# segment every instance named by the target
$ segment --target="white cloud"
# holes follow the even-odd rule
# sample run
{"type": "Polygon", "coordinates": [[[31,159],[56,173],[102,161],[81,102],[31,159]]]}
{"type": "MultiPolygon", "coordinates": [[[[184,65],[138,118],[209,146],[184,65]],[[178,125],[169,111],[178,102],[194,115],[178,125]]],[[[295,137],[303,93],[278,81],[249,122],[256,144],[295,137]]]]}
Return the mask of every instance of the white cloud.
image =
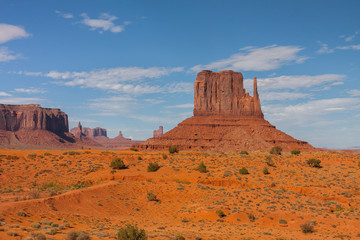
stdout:
{"type": "Polygon", "coordinates": [[[4,92],[0,91],[0,97],[4,97],[13,96],[11,94],[4,92]]]}
{"type": "Polygon", "coordinates": [[[113,97],[105,98],[99,98],[90,100],[89,107],[97,112],[93,115],[100,116],[115,116],[123,114],[128,114],[137,107],[137,100],[134,98],[127,96],[111,96],[113,97]]]}
{"type": "Polygon", "coordinates": [[[345,38],[345,41],[348,42],[352,41],[355,37],[355,35],[351,35],[353,36],[349,36],[345,38]]]}
{"type": "Polygon", "coordinates": [[[19,88],[13,90],[16,92],[31,94],[46,93],[46,91],[42,89],[37,89],[32,87],[27,89],[23,88],[19,88]]]}
{"type": "Polygon", "coordinates": [[[166,108],[193,108],[194,106],[194,104],[192,103],[188,103],[190,104],[183,104],[170,106],[166,106],[166,108]]]}
{"type": "Polygon", "coordinates": [[[165,90],[166,91],[170,93],[181,93],[179,92],[188,93],[193,93],[194,83],[186,82],[177,82],[168,85],[165,90]]]}
{"type": "Polygon", "coordinates": [[[360,44],[356,45],[342,46],[336,47],[336,49],[345,50],[360,50],[360,44]]]}
{"type": "Polygon", "coordinates": [[[197,65],[190,69],[196,72],[207,69],[212,70],[223,70],[230,69],[236,71],[263,71],[276,69],[281,67],[281,66],[293,63],[300,63],[304,62],[307,58],[296,55],[304,49],[296,46],[282,46],[272,45],[265,47],[261,48],[247,47],[239,50],[242,52],[233,55],[226,59],[219,60],[205,65],[197,65]]]}
{"type": "MultiPolygon", "coordinates": [[[[288,76],[286,75],[277,77],[263,78],[258,78],[258,86],[261,91],[272,89],[291,89],[295,90],[301,88],[308,88],[328,83],[332,83],[336,82],[335,86],[339,84],[339,81],[344,80],[345,75],[333,74],[323,74],[321,75],[300,75],[288,76]]],[[[254,79],[245,79],[245,86],[251,86],[254,79]]]]}
{"type": "Polygon", "coordinates": [[[329,49],[327,44],[325,44],[320,42],[318,43],[322,46],[317,52],[317,53],[322,54],[326,54],[333,53],[334,51],[334,49],[329,49]]]}
{"type": "Polygon", "coordinates": [[[0,103],[3,104],[33,104],[40,103],[45,101],[45,99],[37,98],[24,98],[14,97],[10,97],[8,98],[0,98],[0,103]]]}
{"type": "Polygon", "coordinates": [[[261,100],[264,101],[285,100],[289,100],[302,99],[311,97],[311,95],[306,93],[294,92],[264,92],[266,93],[261,93],[261,100]]]}
{"type": "Polygon", "coordinates": [[[325,115],[335,112],[356,111],[360,106],[360,98],[335,98],[329,99],[315,100],[293,105],[266,105],[262,107],[265,114],[271,121],[278,122],[288,122],[292,124],[311,124],[319,120],[319,117],[325,115]]]}
{"type": "Polygon", "coordinates": [[[30,36],[30,34],[26,32],[24,28],[18,26],[7,24],[0,23],[0,44],[16,39],[28,37],[30,36]]]}
{"type": "Polygon", "coordinates": [[[62,13],[62,12],[57,10],[56,12],[55,10],[55,13],[64,18],[69,19],[74,18],[74,17],[72,13],[62,13]]]}
{"type": "Polygon", "coordinates": [[[6,47],[0,47],[0,62],[6,62],[20,58],[22,56],[19,54],[13,54],[13,52],[8,50],[8,48],[6,47]]]}
{"type": "Polygon", "coordinates": [[[126,21],[121,25],[115,25],[114,21],[118,19],[117,17],[106,13],[102,13],[97,19],[92,19],[85,13],[84,13],[80,15],[84,18],[81,22],[81,23],[91,28],[89,29],[92,30],[99,30],[100,33],[103,33],[105,31],[109,31],[114,33],[118,33],[123,31],[125,30],[125,26],[130,24],[131,22],[130,21],[126,21]]]}
{"type": "Polygon", "coordinates": [[[349,90],[348,93],[349,94],[352,96],[356,96],[354,97],[359,96],[360,96],[360,90],[356,89],[351,89],[353,90],[349,90]]]}

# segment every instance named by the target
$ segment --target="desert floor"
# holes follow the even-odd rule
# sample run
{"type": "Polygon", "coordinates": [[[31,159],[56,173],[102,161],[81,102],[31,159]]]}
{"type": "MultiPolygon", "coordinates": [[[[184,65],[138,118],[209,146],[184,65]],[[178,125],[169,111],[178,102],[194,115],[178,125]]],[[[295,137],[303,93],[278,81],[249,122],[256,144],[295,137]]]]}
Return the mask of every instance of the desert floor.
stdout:
{"type": "Polygon", "coordinates": [[[91,239],[114,239],[117,230],[127,224],[133,224],[145,230],[150,239],[180,239],[180,235],[188,239],[360,239],[360,152],[340,152],[320,151],[308,153],[302,153],[298,156],[285,153],[279,156],[263,152],[251,152],[247,155],[238,153],[181,152],[176,154],[160,152],[82,150],[72,151],[40,150],[7,150],[1,149],[0,157],[0,239],[25,239],[33,233],[40,232],[50,239],[66,239],[68,231],[84,231],[90,235],[91,239]],[[115,171],[108,165],[116,158],[121,158],[129,168],[115,171]],[[305,162],[312,158],[321,160],[322,169],[311,167],[305,162]],[[162,167],[154,172],[147,172],[149,162],[157,162],[162,167]],[[314,233],[303,233],[301,225],[305,223],[313,227],[314,233]],[[205,164],[208,172],[202,173],[196,169],[201,162],[205,164]],[[153,193],[158,201],[150,201],[147,197],[149,192],[153,193]],[[244,166],[250,174],[243,175],[238,171],[244,166]],[[222,210],[225,216],[219,216],[218,210],[222,210]],[[264,174],[264,167],[268,168],[269,174],[264,174]]]}

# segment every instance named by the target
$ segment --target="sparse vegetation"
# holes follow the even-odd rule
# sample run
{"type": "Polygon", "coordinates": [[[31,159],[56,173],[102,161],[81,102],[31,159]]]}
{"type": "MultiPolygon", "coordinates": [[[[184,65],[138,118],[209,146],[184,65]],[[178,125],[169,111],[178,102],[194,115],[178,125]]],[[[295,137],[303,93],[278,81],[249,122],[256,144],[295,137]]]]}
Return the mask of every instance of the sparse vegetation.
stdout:
{"type": "Polygon", "coordinates": [[[31,225],[32,228],[39,229],[41,226],[40,222],[36,221],[37,222],[33,222],[31,225]]]}
{"type": "Polygon", "coordinates": [[[265,166],[263,169],[263,174],[267,175],[270,174],[270,173],[267,167],[265,166]]]}
{"type": "Polygon", "coordinates": [[[169,153],[171,154],[178,153],[179,152],[177,148],[177,146],[170,146],[169,149],[169,153]]]}
{"type": "Polygon", "coordinates": [[[111,162],[110,167],[114,169],[126,169],[127,167],[124,163],[120,158],[116,158],[111,162]]]}
{"type": "Polygon", "coordinates": [[[321,164],[320,166],[321,160],[315,159],[311,158],[313,159],[309,159],[305,162],[311,167],[318,168],[322,168],[321,164]]]}
{"type": "Polygon", "coordinates": [[[66,238],[66,240],[89,240],[90,238],[90,237],[86,232],[82,231],[77,231],[71,230],[73,231],[68,232],[66,238]]]}
{"type": "Polygon", "coordinates": [[[132,151],[136,151],[134,152],[140,151],[136,148],[132,147],[129,149],[132,151]]]}
{"type": "Polygon", "coordinates": [[[140,229],[135,225],[127,224],[127,225],[120,229],[117,234],[117,239],[120,240],[145,240],[148,238],[144,229],[140,229]]]}
{"type": "Polygon", "coordinates": [[[297,149],[293,150],[292,149],[291,154],[296,156],[300,155],[301,151],[300,153],[300,150],[295,150],[297,149]]]}
{"type": "Polygon", "coordinates": [[[271,156],[266,156],[266,164],[269,166],[274,167],[275,166],[275,162],[273,161],[271,156]]]}
{"type": "Polygon", "coordinates": [[[303,233],[313,233],[314,231],[314,227],[313,223],[309,222],[307,222],[305,223],[300,225],[300,227],[303,233]]]}
{"type": "Polygon", "coordinates": [[[30,153],[32,154],[28,154],[27,158],[30,159],[35,159],[37,155],[36,153],[30,153]]]}
{"type": "Polygon", "coordinates": [[[149,172],[154,172],[156,171],[161,167],[157,164],[159,163],[154,162],[156,163],[150,162],[147,168],[148,173],[149,172]]]}
{"type": "Polygon", "coordinates": [[[248,152],[243,150],[244,151],[240,151],[240,154],[243,155],[249,155],[249,153],[248,152]]]}
{"type": "Polygon", "coordinates": [[[281,155],[282,151],[282,148],[279,146],[275,146],[271,149],[270,154],[278,155],[281,155]]]}
{"type": "Polygon", "coordinates": [[[282,225],[287,224],[287,221],[284,219],[279,219],[279,224],[284,224],[282,225]]]}
{"type": "Polygon", "coordinates": [[[31,233],[31,240],[47,240],[46,236],[40,232],[35,232],[31,233]]]}
{"type": "Polygon", "coordinates": [[[203,163],[205,162],[201,162],[197,167],[196,170],[197,170],[201,173],[207,173],[207,168],[205,164],[203,163]]]}
{"type": "Polygon", "coordinates": [[[151,192],[153,191],[151,191],[147,193],[147,197],[148,201],[157,201],[155,202],[159,201],[156,196],[156,195],[151,192]]]}
{"type": "Polygon", "coordinates": [[[245,175],[249,174],[248,170],[246,170],[248,169],[244,167],[240,169],[239,172],[241,175],[245,175]]]}
{"type": "Polygon", "coordinates": [[[216,213],[220,218],[227,216],[225,214],[222,210],[221,210],[217,210],[216,213]]]}
{"type": "Polygon", "coordinates": [[[254,222],[256,219],[254,215],[249,213],[247,214],[250,222],[254,222]]]}
{"type": "Polygon", "coordinates": [[[165,154],[162,154],[162,158],[165,160],[169,157],[165,154]]]}

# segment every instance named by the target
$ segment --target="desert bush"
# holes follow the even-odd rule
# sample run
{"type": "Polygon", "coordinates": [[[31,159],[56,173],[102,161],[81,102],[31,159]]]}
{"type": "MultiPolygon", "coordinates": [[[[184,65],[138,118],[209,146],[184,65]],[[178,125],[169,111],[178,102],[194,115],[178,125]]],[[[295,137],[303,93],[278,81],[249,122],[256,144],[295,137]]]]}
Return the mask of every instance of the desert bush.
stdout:
{"type": "Polygon", "coordinates": [[[156,195],[151,192],[153,191],[151,191],[147,193],[147,197],[148,201],[159,201],[156,196],[156,195]]]}
{"type": "Polygon", "coordinates": [[[197,166],[196,170],[197,170],[202,173],[204,173],[208,172],[207,169],[206,165],[202,162],[197,166]]]}
{"type": "Polygon", "coordinates": [[[270,173],[267,167],[264,167],[263,170],[263,174],[268,175],[266,174],[270,174],[270,173]]]}
{"type": "Polygon", "coordinates": [[[120,158],[116,158],[110,163],[110,167],[114,169],[126,169],[127,167],[124,163],[120,158]]]}
{"type": "Polygon", "coordinates": [[[303,233],[313,233],[314,231],[314,226],[311,222],[307,222],[305,223],[300,225],[300,227],[303,233]]]}
{"type": "Polygon", "coordinates": [[[145,240],[148,238],[144,229],[140,229],[135,225],[127,224],[127,225],[120,229],[117,234],[117,239],[120,240],[145,240]]]}
{"type": "Polygon", "coordinates": [[[300,150],[295,150],[297,149],[291,151],[292,156],[293,155],[297,155],[295,156],[300,155],[301,151],[300,153],[300,150]]]}
{"type": "Polygon", "coordinates": [[[35,159],[37,155],[36,153],[30,153],[32,154],[28,154],[27,158],[31,159],[35,159]]]}
{"type": "Polygon", "coordinates": [[[133,151],[137,151],[135,152],[139,151],[137,148],[131,147],[130,150],[133,151]]]}
{"type": "Polygon", "coordinates": [[[37,189],[30,189],[29,193],[29,197],[32,199],[36,199],[40,198],[40,191],[37,189]]]}
{"type": "Polygon", "coordinates": [[[55,235],[58,231],[58,229],[53,227],[46,229],[45,233],[49,235],[55,235]]]}
{"type": "Polygon", "coordinates": [[[244,175],[249,174],[248,170],[244,167],[240,169],[239,172],[240,174],[244,175]]]}
{"type": "Polygon", "coordinates": [[[278,155],[281,155],[282,149],[280,146],[275,146],[271,149],[270,154],[278,155]]]}
{"type": "Polygon", "coordinates": [[[186,240],[184,239],[186,238],[181,235],[177,235],[175,238],[175,240],[186,240]]]}
{"type": "Polygon", "coordinates": [[[221,210],[217,210],[216,213],[220,218],[227,216],[225,214],[222,210],[221,210]]]}
{"type": "Polygon", "coordinates": [[[157,171],[160,167],[158,164],[158,163],[155,162],[155,163],[150,162],[147,168],[148,173],[149,172],[153,172],[157,171]]]}
{"type": "Polygon", "coordinates": [[[320,166],[321,160],[315,159],[309,159],[305,162],[311,167],[318,168],[322,168],[321,164],[320,166]]]}
{"type": "Polygon", "coordinates": [[[24,217],[28,217],[28,213],[27,215],[26,213],[22,211],[18,211],[17,214],[19,216],[24,217]]]}
{"type": "Polygon", "coordinates": [[[137,157],[138,160],[142,160],[142,157],[140,156],[137,157]]]}
{"type": "Polygon", "coordinates": [[[249,155],[249,153],[248,152],[243,150],[244,151],[240,151],[240,154],[245,155],[249,155]]]}
{"type": "Polygon", "coordinates": [[[36,221],[37,222],[33,222],[31,225],[32,228],[39,229],[41,226],[40,222],[36,221]]]}
{"type": "Polygon", "coordinates": [[[6,234],[13,237],[19,236],[19,233],[12,231],[7,231],[6,234]]]}
{"type": "Polygon", "coordinates": [[[73,230],[67,233],[67,235],[66,240],[89,240],[90,238],[90,237],[86,232],[82,231],[75,231],[73,230]]]}
{"type": "Polygon", "coordinates": [[[275,162],[272,160],[271,156],[266,156],[266,164],[269,166],[274,167],[275,166],[275,162]]]}
{"type": "Polygon", "coordinates": [[[247,214],[250,221],[253,222],[256,220],[255,216],[252,214],[247,214]]]}
{"type": "Polygon", "coordinates": [[[179,152],[177,148],[177,146],[170,146],[169,149],[169,153],[171,154],[178,153],[179,152]]]}
{"type": "Polygon", "coordinates": [[[279,224],[287,224],[287,221],[284,219],[279,219],[279,224]]]}
{"type": "Polygon", "coordinates": [[[166,160],[168,156],[166,154],[162,154],[162,158],[165,160],[166,160]]]}
{"type": "Polygon", "coordinates": [[[358,163],[358,167],[360,168],[360,160],[358,163]]]}
{"type": "Polygon", "coordinates": [[[48,152],[45,152],[44,155],[47,156],[51,156],[52,154],[48,152]]]}
{"type": "Polygon", "coordinates": [[[31,239],[34,240],[45,240],[47,239],[45,235],[39,232],[35,232],[31,233],[31,239]]]}

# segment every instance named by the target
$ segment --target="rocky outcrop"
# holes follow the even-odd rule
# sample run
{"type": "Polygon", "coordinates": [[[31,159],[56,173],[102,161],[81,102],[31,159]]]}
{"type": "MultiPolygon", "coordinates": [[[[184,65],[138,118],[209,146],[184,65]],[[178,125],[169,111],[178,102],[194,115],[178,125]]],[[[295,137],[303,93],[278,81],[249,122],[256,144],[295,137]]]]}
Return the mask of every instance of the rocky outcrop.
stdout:
{"type": "Polygon", "coordinates": [[[56,134],[62,134],[69,131],[68,120],[68,116],[63,112],[59,109],[43,108],[36,104],[24,105],[8,105],[0,104],[0,130],[8,131],[12,131],[12,132],[25,129],[28,130],[47,130],[56,134]]]}
{"type": "Polygon", "coordinates": [[[252,97],[247,93],[243,87],[243,75],[239,72],[230,71],[214,72],[206,70],[199,73],[194,84],[194,116],[251,116],[263,118],[264,116],[261,110],[260,101],[257,89],[257,81],[254,77],[254,96],[252,97]]]}
{"type": "Polygon", "coordinates": [[[159,137],[150,138],[143,145],[133,146],[145,150],[164,150],[173,145],[177,146],[180,150],[213,151],[221,152],[225,151],[258,150],[263,150],[268,151],[274,146],[281,146],[286,152],[293,149],[306,150],[310,150],[314,148],[305,141],[298,140],[277,129],[267,121],[265,120],[261,108],[259,95],[257,89],[257,79],[254,77],[254,96],[250,96],[243,87],[243,77],[241,73],[230,71],[215,72],[209,71],[203,71],[198,74],[194,85],[195,89],[194,94],[194,116],[183,121],[178,126],[159,137]]]}
{"type": "Polygon", "coordinates": [[[156,138],[154,137],[159,137],[163,135],[163,126],[159,126],[159,129],[153,131],[153,137],[156,138]]]}
{"type": "Polygon", "coordinates": [[[107,137],[107,130],[103,128],[97,127],[92,129],[90,128],[82,127],[81,123],[79,122],[77,127],[71,129],[70,132],[71,133],[78,138],[82,136],[86,136],[90,138],[93,138],[101,136],[106,137],[107,137]]]}

